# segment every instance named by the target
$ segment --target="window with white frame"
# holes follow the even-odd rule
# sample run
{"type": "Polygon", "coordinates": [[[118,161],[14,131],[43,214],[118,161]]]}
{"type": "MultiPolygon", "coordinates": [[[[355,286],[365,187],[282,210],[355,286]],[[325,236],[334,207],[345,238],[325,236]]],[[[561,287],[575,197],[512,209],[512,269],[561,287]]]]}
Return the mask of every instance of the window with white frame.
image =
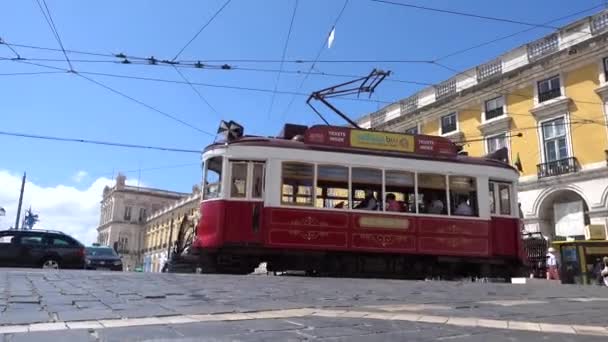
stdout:
{"type": "Polygon", "coordinates": [[[129,221],[131,220],[131,216],[132,208],[131,206],[126,206],[125,208],[124,215],[124,219],[125,221],[129,221]]]}
{"type": "Polygon", "coordinates": [[[486,141],[487,147],[487,151],[488,153],[492,153],[502,148],[508,147],[507,146],[507,136],[506,132],[501,134],[492,136],[487,138],[486,141]]]}
{"type": "Polygon", "coordinates": [[[456,113],[452,113],[441,117],[441,134],[445,134],[453,132],[457,130],[457,115],[456,113]]]}
{"type": "Polygon", "coordinates": [[[418,126],[417,125],[406,129],[405,132],[405,133],[410,134],[419,134],[418,130],[418,126]]]}
{"type": "Polygon", "coordinates": [[[548,100],[561,96],[561,89],[560,80],[559,76],[554,76],[549,78],[539,81],[537,85],[538,93],[538,102],[541,103],[548,100]]]}
{"type": "Polygon", "coordinates": [[[608,57],[604,57],[606,58],[603,58],[603,70],[605,77],[605,82],[608,82],[608,57]]]}
{"type": "Polygon", "coordinates": [[[563,117],[542,123],[542,133],[544,150],[545,162],[550,162],[567,158],[569,157],[569,153],[567,144],[566,125],[564,118],[563,117]]]}
{"type": "Polygon", "coordinates": [[[504,113],[504,98],[501,96],[486,101],[485,104],[485,120],[489,120],[503,115],[504,113]]]}

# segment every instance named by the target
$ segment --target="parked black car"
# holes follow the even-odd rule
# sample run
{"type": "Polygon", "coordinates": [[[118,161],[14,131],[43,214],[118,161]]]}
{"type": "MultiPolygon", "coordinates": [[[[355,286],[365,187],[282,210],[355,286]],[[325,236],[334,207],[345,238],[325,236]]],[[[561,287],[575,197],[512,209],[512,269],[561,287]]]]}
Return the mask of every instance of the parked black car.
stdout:
{"type": "Polygon", "coordinates": [[[90,247],[86,247],[85,253],[86,257],[85,256],[86,269],[101,270],[123,271],[123,266],[121,258],[115,251],[114,249],[106,246],[102,246],[95,244],[90,247]]]}
{"type": "Polygon", "coordinates": [[[83,269],[85,264],[85,250],[84,245],[72,237],[59,231],[41,230],[0,230],[0,266],[9,267],[32,267],[50,269],[83,269]]]}

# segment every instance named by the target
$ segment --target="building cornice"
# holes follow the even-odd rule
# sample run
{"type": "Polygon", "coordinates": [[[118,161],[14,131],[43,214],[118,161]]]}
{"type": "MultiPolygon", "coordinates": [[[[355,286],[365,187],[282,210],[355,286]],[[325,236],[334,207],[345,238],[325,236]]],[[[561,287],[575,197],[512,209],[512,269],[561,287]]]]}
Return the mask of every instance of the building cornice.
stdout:
{"type": "Polygon", "coordinates": [[[584,181],[599,178],[608,177],[608,166],[603,166],[590,169],[584,169],[580,171],[568,174],[552,177],[538,179],[536,178],[518,182],[518,191],[526,191],[542,189],[561,184],[584,181]]]}
{"type": "Polygon", "coordinates": [[[548,100],[534,105],[534,106],[530,111],[536,119],[538,121],[542,120],[556,114],[564,114],[568,112],[569,106],[572,101],[570,98],[562,95],[554,99],[548,100]]]}
{"type": "Polygon", "coordinates": [[[464,133],[461,131],[459,130],[448,133],[444,134],[443,134],[440,136],[447,138],[456,143],[461,142],[464,138],[464,133]]]}
{"type": "Polygon", "coordinates": [[[476,127],[481,131],[482,135],[487,136],[494,134],[505,132],[509,131],[511,126],[512,118],[507,114],[484,122],[476,127]]]}
{"type": "MultiPolygon", "coordinates": [[[[472,101],[478,101],[481,96],[492,96],[508,94],[510,89],[519,87],[523,84],[530,83],[550,73],[558,73],[582,65],[581,60],[585,63],[596,62],[591,59],[597,59],[605,55],[605,50],[599,47],[606,45],[607,30],[594,34],[591,38],[575,41],[575,44],[568,44],[568,48],[560,48],[560,50],[532,61],[527,61],[519,66],[502,72],[501,76],[478,82],[472,82],[470,86],[459,88],[456,94],[436,101],[426,102],[415,110],[405,115],[391,113],[390,108],[395,108],[395,103],[387,105],[383,110],[388,110],[386,123],[374,129],[382,129],[399,125],[408,126],[416,122],[425,122],[433,119],[452,108],[467,104],[472,101]]],[[[369,114],[360,118],[360,122],[369,121],[369,114]]],[[[426,88],[413,95],[425,92],[426,88]]],[[[512,50],[502,55],[506,55],[516,50],[512,50]]]]}
{"type": "Polygon", "coordinates": [[[606,83],[596,88],[595,91],[602,99],[604,102],[608,102],[608,83],[606,83]]]}

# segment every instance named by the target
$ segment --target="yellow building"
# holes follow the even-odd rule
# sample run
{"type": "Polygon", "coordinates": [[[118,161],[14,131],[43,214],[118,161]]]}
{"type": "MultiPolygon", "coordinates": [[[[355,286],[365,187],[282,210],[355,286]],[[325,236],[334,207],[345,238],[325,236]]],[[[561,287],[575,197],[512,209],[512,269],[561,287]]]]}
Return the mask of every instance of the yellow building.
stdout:
{"type": "Polygon", "coordinates": [[[183,198],[151,214],[148,218],[145,225],[143,241],[144,246],[143,255],[143,267],[145,272],[160,272],[168,259],[169,246],[173,246],[177,239],[180,226],[184,217],[187,217],[187,229],[194,229],[198,221],[200,202],[200,190],[196,187],[191,195],[183,198]]]}
{"type": "Polygon", "coordinates": [[[519,199],[526,229],[530,231],[539,231],[552,238],[562,239],[568,236],[583,236],[586,224],[608,225],[608,134],[606,118],[608,95],[608,10],[592,16],[572,23],[545,37],[507,52],[488,62],[465,71],[439,84],[423,90],[358,120],[362,127],[385,130],[446,136],[460,144],[468,155],[480,156],[507,147],[510,164],[522,166],[519,188],[519,199]]]}

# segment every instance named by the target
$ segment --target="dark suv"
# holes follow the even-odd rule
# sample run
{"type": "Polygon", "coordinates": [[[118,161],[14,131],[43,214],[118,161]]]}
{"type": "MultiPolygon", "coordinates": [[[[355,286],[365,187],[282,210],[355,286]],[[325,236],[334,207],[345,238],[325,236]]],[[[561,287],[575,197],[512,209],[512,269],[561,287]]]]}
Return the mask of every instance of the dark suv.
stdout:
{"type": "Polygon", "coordinates": [[[0,230],[0,266],[9,267],[34,267],[48,269],[83,269],[85,265],[85,246],[75,239],[59,231],[37,230],[0,230]]]}
{"type": "Polygon", "coordinates": [[[123,266],[121,257],[110,247],[105,246],[101,246],[97,244],[92,244],[94,245],[90,247],[86,247],[85,251],[86,257],[85,259],[86,263],[86,269],[99,270],[123,271],[123,266]]]}

